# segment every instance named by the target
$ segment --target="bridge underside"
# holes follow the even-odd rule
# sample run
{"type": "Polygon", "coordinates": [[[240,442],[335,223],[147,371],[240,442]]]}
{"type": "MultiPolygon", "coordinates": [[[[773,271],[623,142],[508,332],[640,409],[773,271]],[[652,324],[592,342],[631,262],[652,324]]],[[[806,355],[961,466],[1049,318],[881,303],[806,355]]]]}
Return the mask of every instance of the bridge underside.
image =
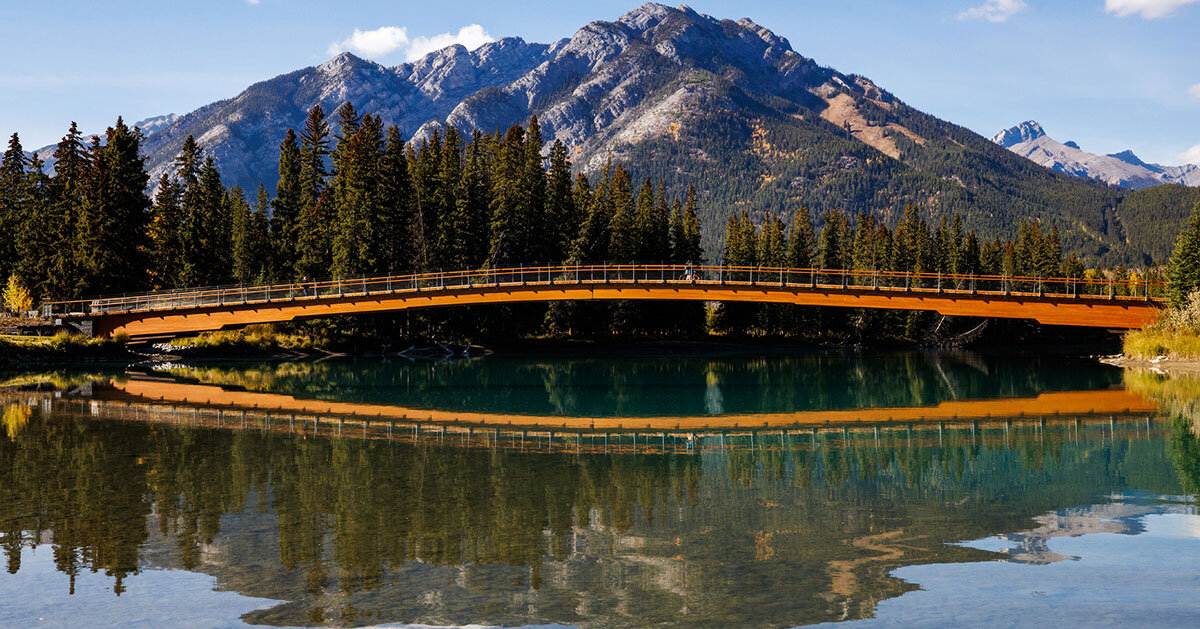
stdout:
{"type": "Polygon", "coordinates": [[[486,286],[399,293],[373,294],[191,308],[167,311],[134,312],[106,315],[86,315],[97,335],[127,334],[131,338],[169,337],[263,323],[283,322],[336,315],[390,312],[435,307],[563,301],[620,300],[664,300],[769,303],[850,308],[935,311],[950,316],[1032,319],[1044,324],[1119,329],[1137,328],[1153,321],[1162,310],[1157,303],[1133,300],[1071,298],[1019,294],[1003,295],[950,291],[860,290],[836,288],[754,285],[707,284],[645,285],[616,283],[572,286],[520,285],[486,286]]]}

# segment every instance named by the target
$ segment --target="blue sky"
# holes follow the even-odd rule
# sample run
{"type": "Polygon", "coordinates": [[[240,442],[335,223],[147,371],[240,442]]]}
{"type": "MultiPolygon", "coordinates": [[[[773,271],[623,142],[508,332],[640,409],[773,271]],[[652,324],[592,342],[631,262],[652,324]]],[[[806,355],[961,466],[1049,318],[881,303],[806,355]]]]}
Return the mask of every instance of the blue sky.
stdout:
{"type": "MultiPolygon", "coordinates": [[[[1055,139],[1076,141],[1086,150],[1103,154],[1131,148],[1146,160],[1170,164],[1200,160],[1200,0],[934,0],[923,2],[768,0],[694,0],[692,8],[719,17],[748,17],[788,38],[796,51],[841,71],[865,75],[915,107],[988,135],[1026,119],[1037,119],[1055,139]]],[[[86,131],[100,130],[120,114],[131,120],[172,112],[183,114],[211,101],[233,96],[253,82],[326,60],[334,51],[350,49],[390,65],[439,43],[459,40],[469,43],[516,34],[533,42],[567,37],[589,20],[611,20],[637,5],[635,1],[407,1],[213,0],[193,1],[135,0],[24,2],[13,0],[0,3],[0,41],[4,41],[5,60],[0,66],[0,133],[20,132],[27,149],[55,142],[72,119],[86,131]]]]}

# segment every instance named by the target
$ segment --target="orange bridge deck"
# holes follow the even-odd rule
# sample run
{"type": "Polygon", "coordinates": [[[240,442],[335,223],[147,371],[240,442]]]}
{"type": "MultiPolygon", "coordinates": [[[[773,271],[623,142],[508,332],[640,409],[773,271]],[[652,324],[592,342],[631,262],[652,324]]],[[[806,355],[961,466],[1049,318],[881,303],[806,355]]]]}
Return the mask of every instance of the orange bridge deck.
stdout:
{"type": "Polygon", "coordinates": [[[173,336],[264,323],[281,322],[336,315],[386,312],[420,308],[576,300],[665,300],[768,303],[835,307],[933,311],[952,316],[1032,319],[1044,324],[1120,329],[1138,328],[1156,319],[1164,307],[1160,298],[1166,287],[1160,282],[1119,283],[1103,279],[1016,277],[922,273],[659,264],[530,266],[256,286],[236,286],[190,289],[47,303],[44,314],[69,321],[90,322],[94,335],[124,333],[134,338],[173,336]]]}

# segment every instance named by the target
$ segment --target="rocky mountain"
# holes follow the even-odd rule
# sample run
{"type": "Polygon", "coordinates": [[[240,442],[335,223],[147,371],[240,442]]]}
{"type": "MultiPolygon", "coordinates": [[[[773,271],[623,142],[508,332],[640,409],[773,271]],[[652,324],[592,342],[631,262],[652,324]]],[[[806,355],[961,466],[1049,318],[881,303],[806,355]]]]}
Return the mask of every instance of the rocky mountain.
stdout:
{"type": "Polygon", "coordinates": [[[219,165],[227,185],[239,184],[249,192],[262,181],[271,190],[276,179],[278,145],[288,128],[299,128],[308,109],[319,103],[329,113],[348,100],[360,111],[375,113],[416,139],[447,123],[466,130],[500,131],[538,115],[546,141],[561,140],[570,148],[575,168],[594,173],[609,157],[623,162],[637,175],[664,181],[673,195],[694,184],[700,194],[706,248],[718,252],[726,218],[736,212],[787,214],[805,204],[818,215],[831,208],[870,213],[893,223],[911,202],[932,218],[944,212],[961,212],[968,226],[986,236],[1011,234],[1018,221],[1033,218],[1060,225],[1065,246],[1099,260],[1137,261],[1162,255],[1163,245],[1125,231],[1118,210],[1124,191],[1043,168],[968,130],[913,109],[865,77],[835,71],[797,53],[786,39],[748,19],[732,20],[703,15],[686,6],[642,5],[614,21],[589,23],[567,39],[544,45],[510,36],[472,51],[454,45],[412,62],[388,68],[349,54],[250,86],[240,94],[179,117],[147,137],[146,150],[154,178],[168,170],[185,137],[193,134],[219,165]]]}
{"type": "Polygon", "coordinates": [[[1178,184],[1190,186],[1200,186],[1200,166],[1188,164],[1181,166],[1166,166],[1146,163],[1129,150],[1107,155],[1097,155],[1081,150],[1077,143],[1069,141],[1062,144],[1048,136],[1036,121],[1027,121],[993,135],[992,141],[1043,166],[1059,172],[1099,180],[1114,185],[1135,190],[1162,184],[1178,184]]]}

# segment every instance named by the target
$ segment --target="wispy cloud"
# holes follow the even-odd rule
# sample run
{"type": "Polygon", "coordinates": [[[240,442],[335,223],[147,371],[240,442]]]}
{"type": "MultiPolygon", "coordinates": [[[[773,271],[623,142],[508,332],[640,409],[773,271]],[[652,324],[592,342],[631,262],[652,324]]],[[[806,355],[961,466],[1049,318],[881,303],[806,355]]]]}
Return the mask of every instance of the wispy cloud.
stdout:
{"type": "Polygon", "coordinates": [[[1196,83],[1198,84],[1193,85],[1187,90],[1187,94],[1193,99],[1200,100],[1200,83],[1196,83]]]}
{"type": "Polygon", "coordinates": [[[443,33],[427,37],[421,36],[409,38],[406,27],[386,26],[366,31],[355,29],[351,35],[344,40],[330,44],[327,50],[327,54],[338,54],[342,52],[351,51],[369,57],[380,57],[402,51],[406,61],[414,61],[433,51],[455,44],[460,44],[472,50],[495,39],[480,24],[472,24],[463,27],[456,33],[443,33]]]}
{"type": "Polygon", "coordinates": [[[1179,155],[1180,162],[1200,165],[1200,142],[1179,155]]]}
{"type": "Polygon", "coordinates": [[[1199,0],[1105,0],[1105,11],[1121,17],[1125,17],[1139,13],[1143,19],[1153,19],[1171,16],[1181,7],[1198,2],[1199,0]]]}
{"type": "Polygon", "coordinates": [[[246,0],[248,5],[258,5],[260,2],[260,0],[246,0]]]}
{"type": "Polygon", "coordinates": [[[1005,22],[1011,17],[1027,8],[1027,4],[1022,0],[986,0],[984,4],[964,10],[958,14],[958,20],[964,20],[983,19],[995,23],[1005,22]]]}

